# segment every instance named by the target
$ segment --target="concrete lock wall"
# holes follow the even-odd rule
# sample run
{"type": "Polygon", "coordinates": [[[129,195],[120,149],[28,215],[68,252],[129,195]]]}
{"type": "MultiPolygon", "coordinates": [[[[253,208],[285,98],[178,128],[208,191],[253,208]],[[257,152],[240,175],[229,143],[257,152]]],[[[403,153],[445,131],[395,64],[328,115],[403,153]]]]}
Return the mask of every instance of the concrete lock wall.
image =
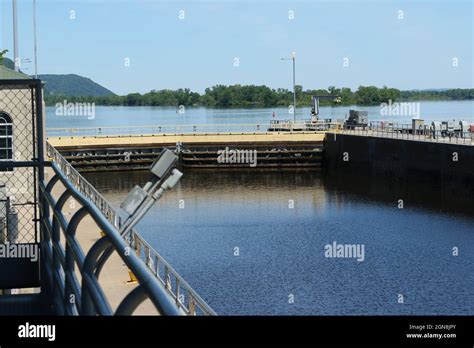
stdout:
{"type": "Polygon", "coordinates": [[[324,154],[324,166],[329,170],[347,171],[356,170],[364,170],[374,174],[392,175],[406,177],[424,175],[443,179],[443,183],[448,181],[463,182],[470,186],[469,180],[474,177],[474,146],[394,139],[338,134],[331,133],[326,135],[324,154]]]}

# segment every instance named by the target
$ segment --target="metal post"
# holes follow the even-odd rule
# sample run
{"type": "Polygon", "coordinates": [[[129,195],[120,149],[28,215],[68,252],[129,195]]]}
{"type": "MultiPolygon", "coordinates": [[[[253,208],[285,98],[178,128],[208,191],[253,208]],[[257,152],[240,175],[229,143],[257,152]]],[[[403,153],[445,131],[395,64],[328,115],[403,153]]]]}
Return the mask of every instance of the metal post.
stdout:
{"type": "Polygon", "coordinates": [[[293,91],[294,97],[293,95],[294,102],[293,106],[294,122],[296,122],[296,89],[295,70],[295,65],[296,55],[294,51],[292,55],[293,67],[293,91]]]}
{"type": "Polygon", "coordinates": [[[296,84],[295,71],[296,57],[296,53],[294,52],[292,52],[292,57],[290,58],[281,58],[281,60],[292,60],[293,66],[293,108],[294,122],[292,123],[295,123],[296,119],[296,84]]]}
{"type": "Polygon", "coordinates": [[[45,136],[43,108],[43,85],[41,81],[36,80],[34,84],[35,92],[36,121],[37,127],[37,144],[38,148],[37,157],[39,172],[39,181],[42,182],[44,181],[44,166],[45,156],[44,158],[45,141],[44,143],[45,136]]]}
{"type": "Polygon", "coordinates": [[[16,0],[12,0],[13,14],[13,35],[14,55],[14,69],[15,71],[19,71],[19,67],[18,46],[18,38],[17,17],[17,4],[16,0]]]}
{"type": "Polygon", "coordinates": [[[36,15],[36,0],[33,0],[33,20],[34,40],[34,60],[35,72],[35,76],[36,80],[38,78],[37,59],[37,34],[36,15]]]}

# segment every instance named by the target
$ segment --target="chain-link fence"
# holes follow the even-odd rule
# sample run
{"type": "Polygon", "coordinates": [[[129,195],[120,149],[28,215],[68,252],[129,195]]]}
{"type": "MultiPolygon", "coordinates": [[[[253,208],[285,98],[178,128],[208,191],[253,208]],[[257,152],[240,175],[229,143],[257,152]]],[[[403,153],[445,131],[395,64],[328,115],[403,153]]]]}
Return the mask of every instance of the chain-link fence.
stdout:
{"type": "Polygon", "coordinates": [[[38,150],[36,133],[37,129],[36,94],[37,88],[42,88],[34,80],[16,81],[0,80],[0,243],[34,243],[38,241],[37,177],[36,159],[38,150]]]}

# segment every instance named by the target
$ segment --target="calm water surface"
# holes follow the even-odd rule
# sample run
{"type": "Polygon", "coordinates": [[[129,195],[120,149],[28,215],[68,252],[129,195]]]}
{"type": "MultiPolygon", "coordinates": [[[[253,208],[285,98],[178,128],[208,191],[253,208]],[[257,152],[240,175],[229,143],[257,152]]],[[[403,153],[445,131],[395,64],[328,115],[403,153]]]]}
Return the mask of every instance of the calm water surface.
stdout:
{"type": "MultiPolygon", "coordinates": [[[[265,108],[231,109],[187,108],[184,114],[178,114],[175,107],[130,107],[96,106],[96,114],[94,119],[89,119],[85,116],[55,116],[55,107],[47,107],[47,128],[72,128],[95,127],[137,126],[213,124],[268,124],[275,111],[275,118],[280,120],[293,119],[293,115],[289,114],[287,108],[265,108]]],[[[420,115],[427,123],[436,120],[467,120],[474,124],[474,101],[422,101],[420,105],[420,115]]],[[[350,109],[369,111],[369,121],[388,120],[400,123],[411,123],[411,116],[380,116],[381,107],[377,106],[366,107],[360,106],[342,106],[338,107],[321,107],[320,118],[344,119],[350,109]]],[[[310,107],[297,108],[296,119],[310,119],[310,107]]]]}
{"type": "MultiPolygon", "coordinates": [[[[144,236],[175,268],[219,314],[284,314],[297,315],[408,314],[423,315],[446,314],[474,314],[474,208],[472,202],[472,190],[442,189],[438,183],[397,181],[386,179],[356,179],[349,175],[337,178],[310,171],[266,172],[221,172],[187,171],[177,189],[166,195],[137,227],[144,236]],[[355,259],[325,258],[323,246],[335,242],[345,244],[364,244],[366,260],[359,262],[355,259]],[[398,199],[404,199],[404,209],[397,209],[398,199]],[[453,247],[459,247],[459,256],[453,256],[453,247]],[[403,294],[404,304],[398,304],[399,294],[403,294]],[[294,295],[294,303],[289,303],[289,295],[294,295]],[[184,201],[184,209],[179,208],[180,200],[184,201]],[[290,200],[294,202],[294,209],[289,208],[290,200]],[[239,247],[239,257],[233,254],[239,247]]],[[[143,171],[130,173],[87,174],[88,178],[109,200],[118,205],[133,185],[145,183],[147,176],[143,171]]]]}

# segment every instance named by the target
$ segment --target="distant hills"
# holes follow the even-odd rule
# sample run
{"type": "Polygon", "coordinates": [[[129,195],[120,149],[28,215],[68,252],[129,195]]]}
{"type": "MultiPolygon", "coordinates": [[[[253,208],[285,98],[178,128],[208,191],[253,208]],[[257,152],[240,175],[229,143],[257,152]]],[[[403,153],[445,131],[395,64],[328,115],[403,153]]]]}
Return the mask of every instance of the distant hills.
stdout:
{"type": "MultiPolygon", "coordinates": [[[[99,97],[114,96],[115,94],[111,91],[88,78],[83,77],[75,74],[58,75],[52,74],[44,74],[37,77],[45,82],[45,97],[51,96],[84,97],[99,97]]],[[[8,58],[3,58],[3,65],[10,69],[14,69],[14,62],[8,58]]]]}
{"type": "Polygon", "coordinates": [[[114,96],[115,94],[111,91],[88,78],[73,74],[61,75],[46,74],[44,75],[38,75],[38,78],[45,82],[45,96],[64,96],[87,97],[85,96],[97,97],[114,96]]]}

